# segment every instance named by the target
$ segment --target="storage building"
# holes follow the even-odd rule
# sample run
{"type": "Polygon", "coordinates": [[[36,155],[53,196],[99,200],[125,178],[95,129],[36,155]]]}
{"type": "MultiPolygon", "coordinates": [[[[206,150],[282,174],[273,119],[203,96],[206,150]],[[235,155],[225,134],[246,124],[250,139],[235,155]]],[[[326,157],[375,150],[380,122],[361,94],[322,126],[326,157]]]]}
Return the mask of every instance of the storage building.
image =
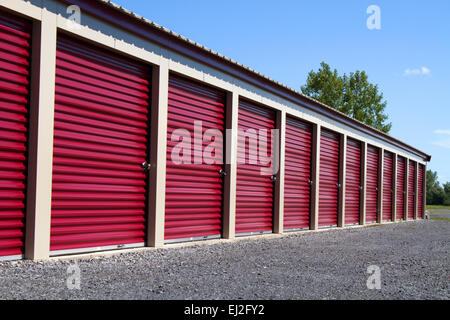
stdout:
{"type": "Polygon", "coordinates": [[[223,56],[109,2],[100,0],[0,0],[0,259],[46,259],[53,256],[147,246],[158,247],[175,242],[266,234],[422,219],[425,206],[425,174],[430,155],[372,128],[223,56]]]}

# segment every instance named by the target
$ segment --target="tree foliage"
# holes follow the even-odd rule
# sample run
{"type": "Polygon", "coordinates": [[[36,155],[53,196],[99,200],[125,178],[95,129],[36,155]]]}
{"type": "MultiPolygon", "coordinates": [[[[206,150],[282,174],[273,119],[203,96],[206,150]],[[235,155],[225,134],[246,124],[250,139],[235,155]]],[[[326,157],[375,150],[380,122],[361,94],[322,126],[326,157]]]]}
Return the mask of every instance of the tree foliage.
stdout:
{"type": "Polygon", "coordinates": [[[427,205],[446,205],[450,206],[450,182],[446,182],[442,187],[438,181],[438,177],[437,173],[427,169],[426,186],[427,205]]]}
{"type": "Polygon", "coordinates": [[[445,195],[444,203],[443,204],[447,206],[450,206],[450,182],[448,182],[444,184],[443,187],[445,195]]]}
{"type": "Polygon", "coordinates": [[[365,71],[359,71],[353,72],[348,75],[339,76],[337,69],[332,70],[328,64],[322,62],[321,67],[317,72],[311,71],[309,74],[305,85],[301,87],[302,93],[311,97],[370,126],[386,133],[390,131],[392,124],[387,122],[388,117],[384,112],[387,102],[383,100],[383,95],[378,89],[378,85],[371,84],[365,71]]]}

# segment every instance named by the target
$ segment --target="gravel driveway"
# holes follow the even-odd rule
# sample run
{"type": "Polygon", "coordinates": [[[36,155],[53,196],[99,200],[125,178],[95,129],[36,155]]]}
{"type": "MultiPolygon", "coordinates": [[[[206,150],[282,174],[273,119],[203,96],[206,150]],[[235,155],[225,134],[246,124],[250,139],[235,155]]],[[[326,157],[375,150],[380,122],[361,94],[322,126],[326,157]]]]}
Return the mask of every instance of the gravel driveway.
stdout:
{"type": "Polygon", "coordinates": [[[75,289],[69,290],[66,281],[69,276],[67,269],[75,260],[63,260],[43,262],[20,261],[0,263],[0,299],[449,299],[449,245],[450,223],[445,221],[432,221],[428,220],[340,230],[292,234],[269,239],[255,237],[234,242],[226,242],[210,245],[195,245],[119,254],[112,257],[76,260],[80,273],[80,290],[75,289]],[[381,268],[381,290],[368,290],[366,283],[369,275],[366,271],[371,264],[381,268]]]}

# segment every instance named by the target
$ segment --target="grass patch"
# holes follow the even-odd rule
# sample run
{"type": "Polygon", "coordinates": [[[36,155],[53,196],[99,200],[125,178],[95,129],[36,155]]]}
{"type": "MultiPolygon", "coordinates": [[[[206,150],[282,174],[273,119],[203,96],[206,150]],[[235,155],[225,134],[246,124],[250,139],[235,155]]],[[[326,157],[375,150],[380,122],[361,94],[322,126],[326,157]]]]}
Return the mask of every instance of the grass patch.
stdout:
{"type": "Polygon", "coordinates": [[[450,212],[445,212],[438,210],[428,210],[431,215],[446,214],[450,214],[450,212]]]}
{"type": "Polygon", "coordinates": [[[428,205],[426,206],[427,210],[450,210],[450,206],[436,205],[428,205]]]}

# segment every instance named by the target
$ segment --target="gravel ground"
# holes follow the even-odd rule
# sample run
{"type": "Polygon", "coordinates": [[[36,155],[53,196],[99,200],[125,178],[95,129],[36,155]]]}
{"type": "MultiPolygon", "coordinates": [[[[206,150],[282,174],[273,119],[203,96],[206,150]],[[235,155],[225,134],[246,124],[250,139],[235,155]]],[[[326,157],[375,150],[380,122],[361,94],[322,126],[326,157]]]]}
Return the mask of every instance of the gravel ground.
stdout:
{"type": "Polygon", "coordinates": [[[62,260],[42,262],[22,261],[0,263],[0,299],[226,299],[444,299],[449,300],[449,246],[450,222],[429,220],[368,227],[288,235],[283,237],[268,239],[253,237],[252,239],[208,245],[196,245],[120,254],[108,257],[74,260],[62,260]],[[381,290],[368,290],[366,283],[368,276],[367,269],[371,264],[381,267],[381,290]],[[68,290],[66,282],[68,277],[67,268],[76,262],[81,272],[80,289],[68,290]]]}

